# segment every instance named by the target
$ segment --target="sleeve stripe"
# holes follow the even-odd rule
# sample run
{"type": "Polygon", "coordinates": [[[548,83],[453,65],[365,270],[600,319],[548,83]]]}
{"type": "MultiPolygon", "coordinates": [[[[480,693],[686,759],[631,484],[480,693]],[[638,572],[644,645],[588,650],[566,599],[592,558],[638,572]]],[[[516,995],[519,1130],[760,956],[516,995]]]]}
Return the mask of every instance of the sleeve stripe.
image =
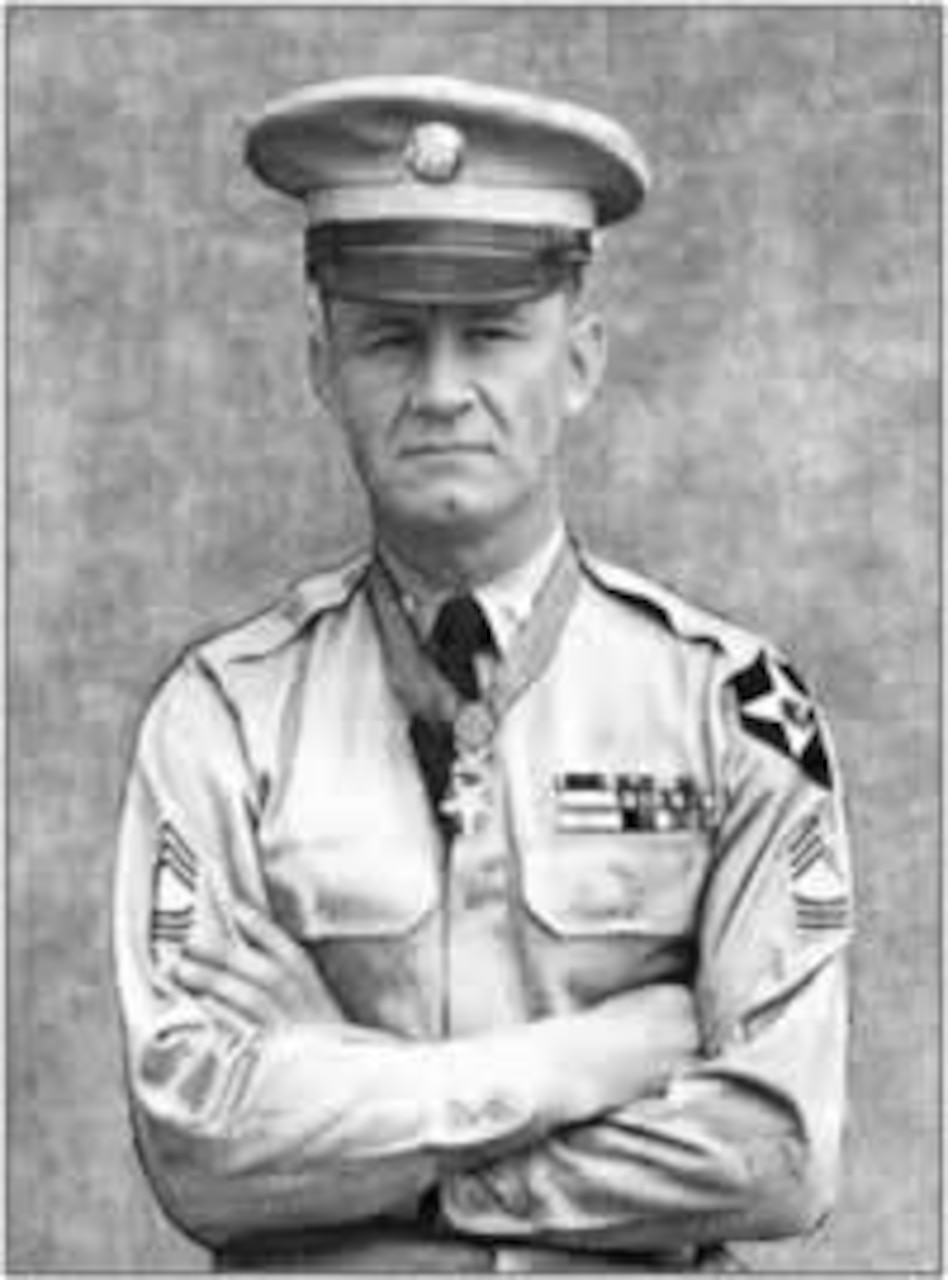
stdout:
{"type": "Polygon", "coordinates": [[[188,888],[194,889],[197,883],[198,865],[197,857],[180,836],[171,823],[164,821],[159,829],[159,861],[163,862],[171,868],[188,888]]]}
{"type": "Polygon", "coordinates": [[[189,923],[193,916],[193,907],[189,907],[176,909],[166,908],[155,908],[153,911],[153,919],[157,921],[162,921],[173,924],[180,922],[189,923]]]}

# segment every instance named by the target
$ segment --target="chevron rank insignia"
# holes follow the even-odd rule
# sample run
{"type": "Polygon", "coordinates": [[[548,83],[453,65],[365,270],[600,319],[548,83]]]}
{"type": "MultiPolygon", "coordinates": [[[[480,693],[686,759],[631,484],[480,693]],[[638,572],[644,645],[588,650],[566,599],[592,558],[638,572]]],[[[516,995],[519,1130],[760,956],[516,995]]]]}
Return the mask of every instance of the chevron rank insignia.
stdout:
{"type": "Polygon", "coordinates": [[[826,790],[833,786],[830,762],[823,740],[815,707],[802,681],[790,666],[773,655],[762,651],[754,662],[739,673],[733,680],[739,704],[741,723],[747,732],[795,760],[811,780],[826,790]]]}
{"type": "Polygon", "coordinates": [[[789,868],[796,926],[800,934],[812,935],[843,930],[850,924],[851,904],[846,878],[841,870],[830,839],[819,816],[811,813],[790,834],[783,849],[789,868]]]}
{"type": "Polygon", "coordinates": [[[160,961],[178,952],[186,940],[193,920],[195,897],[198,879],[198,858],[171,822],[165,821],[158,828],[157,853],[153,874],[150,942],[154,960],[160,961]]]}

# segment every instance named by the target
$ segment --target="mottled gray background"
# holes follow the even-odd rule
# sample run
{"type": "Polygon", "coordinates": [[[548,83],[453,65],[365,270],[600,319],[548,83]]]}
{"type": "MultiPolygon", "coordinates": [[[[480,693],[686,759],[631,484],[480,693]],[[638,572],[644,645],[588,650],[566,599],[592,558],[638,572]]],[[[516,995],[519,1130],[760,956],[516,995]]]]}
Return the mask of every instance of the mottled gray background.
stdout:
{"type": "Polygon", "coordinates": [[[575,96],[633,123],[655,161],[656,187],[647,214],[616,237],[602,291],[613,323],[612,385],[569,447],[570,502],[577,526],[593,543],[781,641],[808,675],[831,713],[850,787],[862,930],[855,954],[854,1097],[845,1182],[836,1223],[809,1242],[750,1251],[773,1268],[919,1271],[936,1266],[938,1210],[937,540],[939,471],[936,327],[939,15],[935,9],[38,10],[9,14],[9,318],[12,590],[9,923],[9,1264],[27,1270],[188,1269],[204,1259],[159,1218],[136,1170],[126,1129],[108,958],[108,905],[116,808],[136,720],[147,689],[188,637],[261,604],[288,580],[361,537],[363,511],[333,432],[311,402],[305,380],[296,215],[251,181],[238,162],[243,113],[292,85],[345,73],[447,71],[575,96]]]}

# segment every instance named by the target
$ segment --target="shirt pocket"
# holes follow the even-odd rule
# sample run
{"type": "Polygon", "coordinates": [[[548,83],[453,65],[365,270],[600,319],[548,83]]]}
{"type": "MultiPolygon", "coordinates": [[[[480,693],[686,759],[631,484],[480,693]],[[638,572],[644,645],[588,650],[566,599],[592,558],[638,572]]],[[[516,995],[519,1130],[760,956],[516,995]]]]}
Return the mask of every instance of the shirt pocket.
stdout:
{"type": "Polygon", "coordinates": [[[437,884],[433,869],[419,860],[403,857],[399,846],[382,838],[370,844],[328,837],[286,844],[271,850],[267,860],[267,884],[274,913],[296,936],[310,942],[347,938],[379,938],[404,936],[417,927],[437,906],[437,884]]]}
{"type": "Polygon", "coordinates": [[[558,935],[603,937],[625,935],[686,936],[693,931],[707,860],[707,845],[692,832],[656,833],[553,833],[545,843],[527,848],[523,860],[523,892],[527,908],[541,923],[558,935]]]}

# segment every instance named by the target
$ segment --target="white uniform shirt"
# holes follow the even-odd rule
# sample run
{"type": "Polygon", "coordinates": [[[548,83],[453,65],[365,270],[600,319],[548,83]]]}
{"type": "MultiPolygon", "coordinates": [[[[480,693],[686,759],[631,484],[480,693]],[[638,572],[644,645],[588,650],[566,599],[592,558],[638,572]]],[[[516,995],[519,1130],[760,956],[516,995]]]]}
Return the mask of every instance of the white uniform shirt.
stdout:
{"type": "MultiPolygon", "coordinates": [[[[365,561],[305,582],[276,608],[189,653],[157,693],[143,726],[126,798],[116,892],[116,952],[132,1100],[144,1159],[163,1204],[185,1229],[213,1245],[256,1230],[360,1221],[381,1214],[409,1220],[435,1180],[447,1220],[460,1232],[590,1248],[643,1250],[792,1233],[813,1227],[832,1200],[843,1112],[846,1003],[844,955],[851,929],[847,841],[825,728],[794,674],[769,646],[634,576],[582,556],[579,589],[549,665],[510,707],[497,734],[493,802],[486,827],[445,847],[408,740],[406,715],[393,694],[365,588],[365,561]],[[327,1024],[262,1033],[203,1006],[174,983],[171,964],[184,936],[238,945],[232,911],[242,898],[265,908],[306,947],[340,1010],[327,1024]],[[662,1034],[672,1018],[697,1020],[702,1049],[683,1063],[662,1063],[662,1034]]],[[[494,625],[504,612],[504,591],[493,593],[494,625]]]]}

